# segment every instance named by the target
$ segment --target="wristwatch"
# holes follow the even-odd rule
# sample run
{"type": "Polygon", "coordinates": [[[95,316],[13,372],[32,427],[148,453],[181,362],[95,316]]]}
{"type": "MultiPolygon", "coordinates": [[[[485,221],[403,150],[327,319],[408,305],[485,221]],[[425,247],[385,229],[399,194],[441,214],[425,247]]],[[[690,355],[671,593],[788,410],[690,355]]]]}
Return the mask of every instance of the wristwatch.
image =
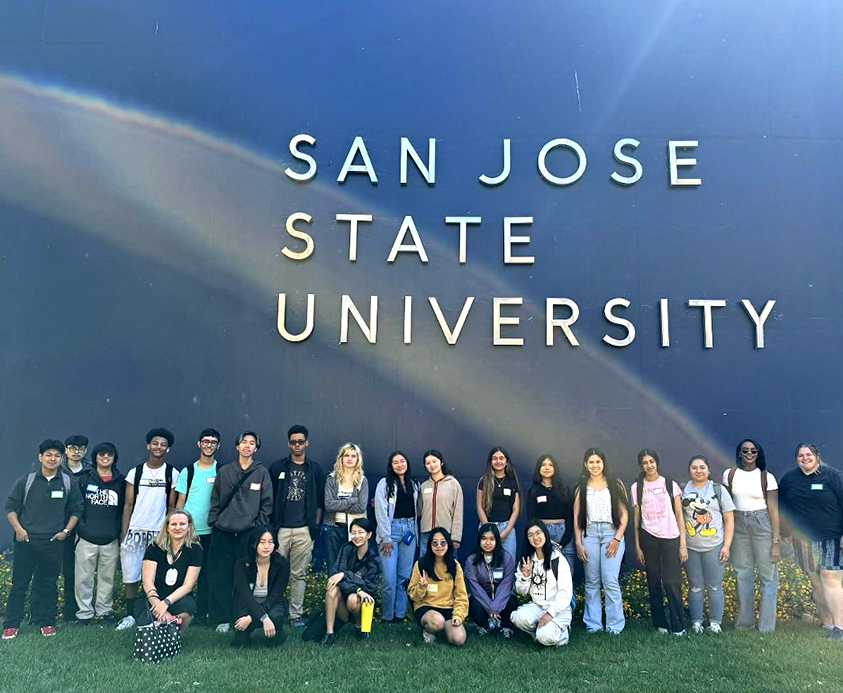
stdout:
{"type": "Polygon", "coordinates": [[[169,597],[163,600],[164,602],[168,607],[171,606],[171,602],[169,598],[169,597]]]}

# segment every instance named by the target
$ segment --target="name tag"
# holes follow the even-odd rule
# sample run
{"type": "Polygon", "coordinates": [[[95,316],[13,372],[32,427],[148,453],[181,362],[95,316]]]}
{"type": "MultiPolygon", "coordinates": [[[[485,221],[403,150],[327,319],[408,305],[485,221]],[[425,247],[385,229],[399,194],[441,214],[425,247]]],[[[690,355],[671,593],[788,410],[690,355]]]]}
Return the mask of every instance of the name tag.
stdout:
{"type": "Polygon", "coordinates": [[[338,489],[337,494],[337,498],[350,498],[352,495],[352,490],[350,490],[338,489]]]}
{"type": "Polygon", "coordinates": [[[98,490],[98,486],[94,484],[88,484],[86,490],[90,492],[95,492],[98,490]]]}
{"type": "Polygon", "coordinates": [[[281,471],[278,476],[278,479],[282,480],[285,479],[285,471],[281,471]]]}
{"type": "Polygon", "coordinates": [[[62,490],[53,490],[55,491],[51,491],[51,498],[54,499],[63,499],[64,497],[64,491],[62,490]]]}
{"type": "Polygon", "coordinates": [[[537,496],[536,501],[538,503],[546,503],[548,499],[546,495],[541,495],[543,496],[537,496]]]}
{"type": "Polygon", "coordinates": [[[250,490],[255,491],[259,491],[261,488],[261,483],[259,482],[255,482],[250,484],[250,490]]]}
{"type": "Polygon", "coordinates": [[[389,497],[388,503],[391,504],[395,504],[396,502],[396,497],[394,496],[390,498],[389,497]]]}
{"type": "Polygon", "coordinates": [[[439,592],[438,591],[438,584],[434,583],[429,583],[427,586],[427,591],[433,593],[439,592]]]}
{"type": "Polygon", "coordinates": [[[661,488],[656,488],[652,491],[654,495],[659,494],[661,494],[665,492],[665,490],[661,488]]]}
{"type": "Polygon", "coordinates": [[[215,481],[216,476],[210,476],[206,478],[206,483],[211,484],[213,484],[215,481]]]}
{"type": "Polygon", "coordinates": [[[424,494],[428,494],[432,493],[433,489],[431,488],[425,488],[423,491],[424,494]]]}
{"type": "Polygon", "coordinates": [[[824,483],[814,483],[812,484],[811,485],[811,490],[823,490],[824,485],[822,484],[824,483]]]}
{"type": "Polygon", "coordinates": [[[502,489],[504,497],[505,496],[511,496],[512,494],[512,489],[508,488],[503,488],[505,489],[502,489]]]}
{"type": "Polygon", "coordinates": [[[502,580],[504,576],[504,572],[502,568],[497,568],[492,570],[492,578],[495,580],[502,580]]]}

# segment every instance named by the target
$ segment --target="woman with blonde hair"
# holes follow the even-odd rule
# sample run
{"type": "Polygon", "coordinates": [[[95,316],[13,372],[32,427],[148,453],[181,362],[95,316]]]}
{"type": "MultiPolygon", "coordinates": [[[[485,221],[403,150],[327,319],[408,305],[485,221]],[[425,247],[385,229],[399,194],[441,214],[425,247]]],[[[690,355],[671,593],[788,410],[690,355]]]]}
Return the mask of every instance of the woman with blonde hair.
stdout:
{"type": "Polygon", "coordinates": [[[368,483],[363,471],[363,458],[362,451],[358,445],[349,442],[340,447],[333,469],[326,479],[324,497],[323,532],[328,571],[331,576],[336,572],[334,568],[340,548],[349,541],[349,526],[354,519],[365,517],[369,494],[368,483]]]}
{"type": "Polygon", "coordinates": [[[191,593],[196,583],[202,564],[202,548],[194,527],[192,516],[183,509],[174,509],[168,513],[161,529],[152,544],[146,549],[142,564],[142,582],[149,609],[142,608],[136,619],[139,625],[149,622],[148,615],[156,621],[179,620],[183,631],[188,627],[196,608],[195,601],[191,593]]]}

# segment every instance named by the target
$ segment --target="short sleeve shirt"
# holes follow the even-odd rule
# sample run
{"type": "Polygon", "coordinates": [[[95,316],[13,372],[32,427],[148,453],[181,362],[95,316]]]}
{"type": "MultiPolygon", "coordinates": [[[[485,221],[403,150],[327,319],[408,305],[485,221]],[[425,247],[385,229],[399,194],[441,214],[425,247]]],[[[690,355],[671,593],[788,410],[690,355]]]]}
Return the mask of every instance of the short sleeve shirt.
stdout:
{"type": "Polygon", "coordinates": [[[179,475],[176,487],[177,493],[187,494],[184,508],[190,513],[194,521],[195,530],[198,535],[207,535],[211,533],[211,529],[207,522],[208,513],[210,508],[211,495],[217,471],[217,463],[215,460],[209,469],[201,469],[197,463],[193,463],[194,474],[189,492],[187,487],[188,469],[183,469],[179,475]]]}
{"type": "Polygon", "coordinates": [[[160,598],[163,599],[183,585],[189,566],[201,567],[203,554],[202,548],[199,542],[190,547],[184,547],[174,563],[170,564],[167,557],[167,553],[155,544],[151,544],[145,551],[143,561],[153,561],[156,565],[156,570],[154,584],[160,598]]]}
{"type": "MultiPolygon", "coordinates": [[[[731,496],[738,511],[752,511],[763,510],[767,508],[761,484],[761,470],[756,468],[749,472],[741,469],[736,469],[732,483],[731,496]]],[[[773,474],[768,471],[767,476],[767,491],[778,490],[777,481],[773,474]]],[[[724,486],[728,484],[729,469],[723,473],[723,482],[724,486]]]]}
{"type": "MultiPolygon", "coordinates": [[[[140,483],[135,483],[135,468],[130,469],[126,477],[127,484],[135,484],[135,502],[128,529],[135,530],[158,531],[162,526],[167,510],[167,499],[165,475],[167,468],[165,464],[154,470],[152,470],[144,463],[140,483]]],[[[171,468],[171,489],[176,487],[178,471],[171,468]]]]}
{"type": "MultiPolygon", "coordinates": [[[[502,479],[492,478],[495,485],[492,500],[492,506],[487,515],[489,522],[507,522],[511,517],[516,496],[518,492],[518,488],[515,481],[507,475],[502,479]]],[[[478,490],[483,491],[484,487],[483,478],[478,482],[478,490]]]]}
{"type": "Polygon", "coordinates": [[[724,542],[723,525],[723,512],[734,511],[735,506],[729,493],[725,486],[720,485],[720,500],[718,501],[716,488],[714,482],[709,480],[702,489],[697,489],[689,480],[684,489],[682,499],[687,549],[699,552],[706,552],[719,547],[724,542]]]}
{"type": "MultiPolygon", "coordinates": [[[[679,529],[677,525],[673,502],[673,497],[681,494],[681,489],[674,481],[672,493],[667,493],[665,478],[660,476],[654,482],[643,482],[641,509],[641,528],[656,537],[664,539],[673,539],[679,537],[679,529]]],[[[637,482],[632,484],[631,492],[633,508],[637,505],[638,495],[637,482]]]]}

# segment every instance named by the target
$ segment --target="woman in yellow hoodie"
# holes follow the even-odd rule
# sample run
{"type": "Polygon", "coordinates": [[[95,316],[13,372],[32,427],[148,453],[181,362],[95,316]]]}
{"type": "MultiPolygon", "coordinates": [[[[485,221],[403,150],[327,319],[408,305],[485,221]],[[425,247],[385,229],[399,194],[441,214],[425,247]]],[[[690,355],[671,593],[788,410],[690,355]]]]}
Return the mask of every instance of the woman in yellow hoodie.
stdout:
{"type": "Polygon", "coordinates": [[[407,591],[408,596],[413,602],[415,617],[422,629],[424,642],[430,644],[434,642],[436,633],[443,631],[449,643],[460,646],[466,642],[466,632],[463,624],[468,612],[468,596],[461,566],[456,560],[453,541],[449,532],[441,527],[435,527],[430,532],[427,551],[414,566],[407,591]]]}

